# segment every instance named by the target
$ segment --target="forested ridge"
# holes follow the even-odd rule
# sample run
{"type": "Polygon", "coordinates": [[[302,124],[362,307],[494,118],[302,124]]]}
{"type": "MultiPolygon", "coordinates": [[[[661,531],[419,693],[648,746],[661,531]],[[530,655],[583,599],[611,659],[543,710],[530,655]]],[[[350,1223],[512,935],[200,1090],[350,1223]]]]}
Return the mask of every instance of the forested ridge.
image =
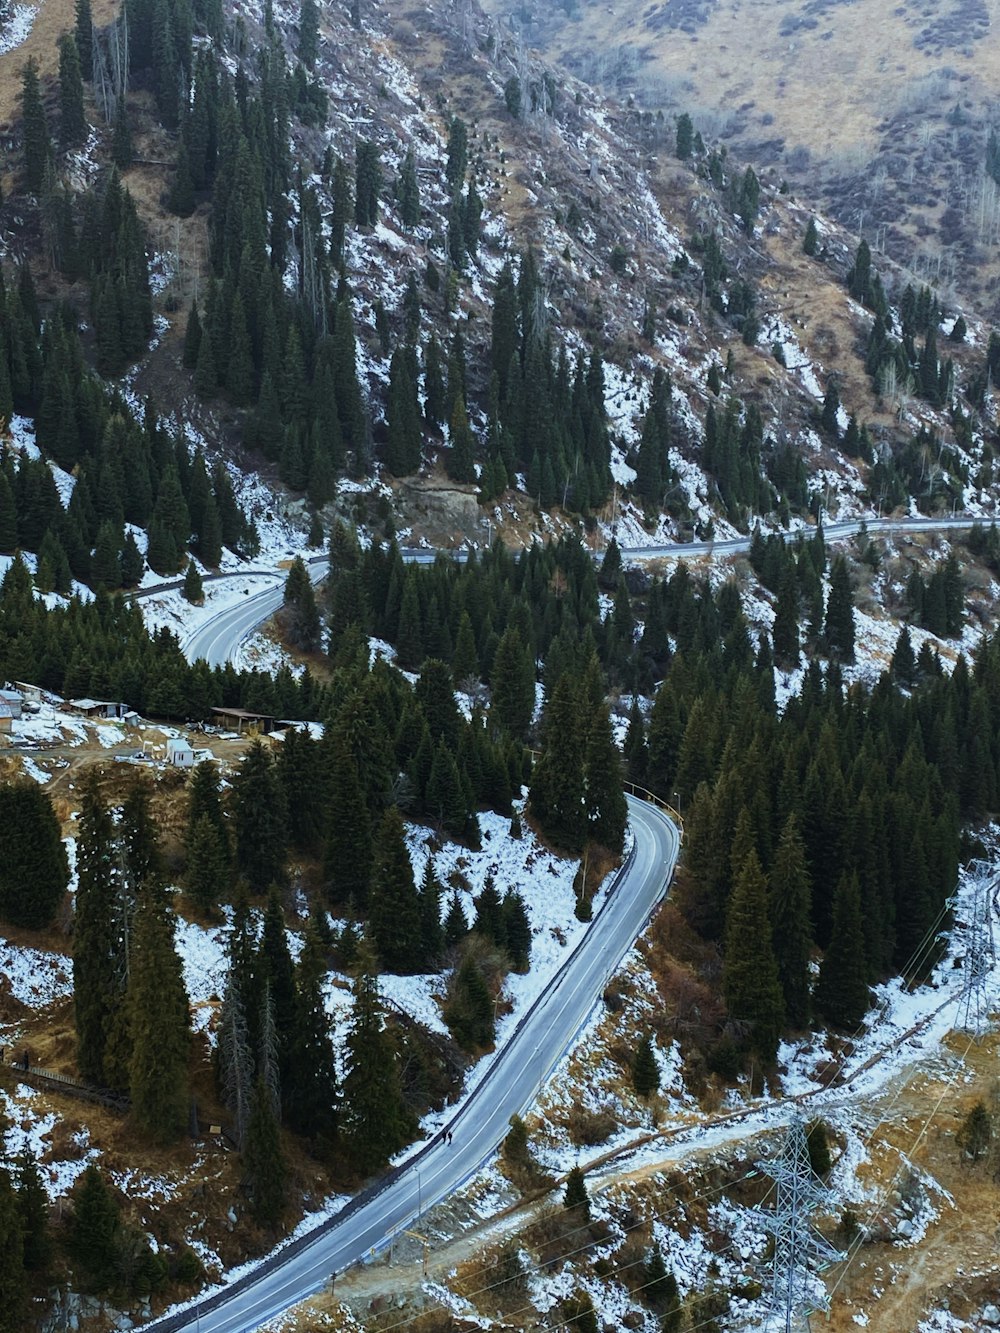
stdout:
{"type": "MultiPolygon", "coordinates": [[[[371,13],[322,14],[312,0],[255,24],[210,0],[138,0],[101,28],[78,0],[74,28],[58,41],[58,75],[23,67],[16,175],[5,181],[4,220],[23,208],[25,243],[0,263],[0,426],[0,556],[13,556],[0,584],[0,679],[125,702],[149,719],[203,720],[220,704],[303,722],[223,768],[201,763],[183,791],[180,840],[166,855],[154,817],[160,787],[85,780],[76,802],[71,1063],[88,1083],[128,1100],[130,1129],[152,1153],[178,1145],[205,1110],[222,1119],[240,1157],[240,1200],[262,1245],[295,1219],[317,1169],[332,1189],[351,1189],[380,1172],[493,1043],[506,975],[532,966],[531,885],[486,878],[471,911],[439,869],[444,848],[481,849],[484,826],[579,861],[575,913],[590,922],[594,882],[627,851],[627,782],[683,811],[686,850],[667,919],[698,943],[683,1059],[726,1087],[752,1071],[774,1077],[782,1039],[825,1025],[845,1040],[867,1021],[874,985],[894,975],[924,979],[936,960],[958,868],[1000,795],[1000,646],[988,636],[950,672],[917,628],[946,641],[966,630],[969,558],[1000,570],[997,528],[978,525],[931,567],[910,569],[895,654],[875,686],[847,682],[861,651],[854,608],[858,575],[882,559],[876,541],[829,550],[819,521],[792,543],[759,529],[828,510],[827,466],[844,467],[858,504],[935,509],[993,485],[989,416],[1000,342],[981,347],[937,293],[881,274],[865,241],[843,265],[771,183],[699,136],[687,114],[667,125],[636,111],[628,143],[658,142],[677,170],[679,227],[658,243],[600,183],[611,167],[559,153],[594,132],[583,94],[538,68],[509,75],[502,33],[469,45],[463,70],[493,61],[506,77],[480,79],[492,120],[466,88],[401,98],[392,79],[359,92],[337,66],[366,60],[382,40],[371,13]],[[188,664],[175,634],[147,629],[132,589],[186,572],[185,597],[201,600],[201,571],[251,561],[261,537],[239,498],[239,461],[294,501],[311,550],[329,549],[328,579],[317,591],[301,558],[292,563],[277,624],[285,646],[309,664],[268,673],[188,664]],[[815,395],[792,390],[756,251],[769,213],[867,321],[845,353],[863,370],[870,402],[832,369],[815,395]],[[407,565],[400,550],[404,479],[420,476],[466,493],[509,532],[466,560],[407,565]],[[682,563],[665,577],[631,567],[612,534],[623,510],[636,532],[710,535],[719,520],[753,535],[748,570],[725,580],[682,563]],[[189,926],[226,930],[210,1054],[193,1025],[176,932],[189,926]],[[432,975],[444,1027],[434,1034],[384,999],[379,978],[432,975]],[[151,280],[165,216],[198,255],[196,279],[160,295],[151,280]],[[335,1037],[328,1003],[332,972],[353,989],[350,1030],[335,1037]],[[750,599],[774,603],[773,629],[750,629],[750,599]],[[802,680],[779,706],[774,669],[802,680]],[[155,190],[143,174],[155,152],[167,160],[155,190]],[[430,850],[415,876],[415,839],[430,850]]],[[[88,1167],[65,1218],[49,1226],[35,1162],[0,1168],[0,1330],[19,1328],[26,1301],[65,1279],[117,1301],[186,1288],[201,1279],[201,1262],[173,1235],[157,1249],[125,1217],[105,1171],[88,1167]]],[[[28,779],[0,783],[0,919],[19,932],[53,932],[68,918],[69,865],[52,799],[28,779]]],[[[639,1097],[654,1091],[660,1074],[648,1034],[628,1071],[639,1097]]]]}

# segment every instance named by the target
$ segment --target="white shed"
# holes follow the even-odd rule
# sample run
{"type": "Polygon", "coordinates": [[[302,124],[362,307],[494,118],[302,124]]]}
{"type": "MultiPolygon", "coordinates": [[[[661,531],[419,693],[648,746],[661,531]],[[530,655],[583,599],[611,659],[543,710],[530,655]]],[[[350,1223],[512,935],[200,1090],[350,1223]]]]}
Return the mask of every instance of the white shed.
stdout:
{"type": "Polygon", "coordinates": [[[170,738],[167,742],[167,763],[172,766],[184,768],[190,768],[194,766],[195,760],[194,750],[186,740],[178,738],[170,738]]]}

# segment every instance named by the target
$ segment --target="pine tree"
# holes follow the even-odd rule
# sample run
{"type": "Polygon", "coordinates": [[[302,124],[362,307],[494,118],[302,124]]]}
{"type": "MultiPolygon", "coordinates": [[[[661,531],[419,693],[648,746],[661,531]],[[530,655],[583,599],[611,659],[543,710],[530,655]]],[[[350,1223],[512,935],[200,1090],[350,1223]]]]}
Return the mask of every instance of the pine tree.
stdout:
{"type": "Polygon", "coordinates": [[[483,974],[472,952],[467,951],[453,976],[448,1000],[443,1011],[444,1018],[456,1043],[466,1052],[475,1052],[491,1046],[494,1040],[494,1006],[483,974]]]}
{"type": "Polygon", "coordinates": [[[12,925],[28,929],[39,929],[50,925],[63,899],[68,885],[68,864],[58,822],[49,797],[34,782],[18,781],[11,784],[0,784],[0,826],[3,830],[3,854],[0,858],[0,919],[12,925]]]}
{"type": "Polygon", "coordinates": [[[195,192],[187,145],[183,138],[179,142],[174,173],[167,199],[167,208],[177,216],[183,218],[190,217],[196,207],[195,192]]]}
{"type": "Polygon", "coordinates": [[[517,626],[512,624],[505,629],[497,647],[490,674],[491,699],[490,720],[495,726],[507,732],[516,740],[524,740],[532,720],[535,704],[535,664],[530,648],[524,644],[517,626]]]}
{"type": "Polygon", "coordinates": [[[609,714],[606,705],[602,703],[591,716],[585,754],[585,797],[589,837],[598,845],[618,855],[622,853],[627,820],[627,805],[624,792],[622,766],[620,752],[614,741],[609,714]]]}
{"type": "Polygon", "coordinates": [[[689,114],[685,112],[680,115],[677,120],[675,150],[676,156],[682,161],[687,160],[691,157],[693,149],[694,133],[692,120],[689,114]]]}
{"type": "Polygon", "coordinates": [[[381,173],[377,146],[370,141],[358,140],[356,144],[355,220],[358,226],[374,226],[378,219],[378,198],[381,188],[381,173]]]}
{"type": "Polygon", "coordinates": [[[803,251],[806,255],[811,257],[815,255],[818,247],[818,234],[816,222],[814,217],[810,217],[807,226],[803,241],[803,251]]]}
{"type": "Polygon", "coordinates": [[[367,904],[372,870],[372,842],[370,817],[356,761],[344,735],[336,735],[331,743],[329,786],[329,818],[325,856],[325,875],[330,903],[340,907],[352,901],[357,910],[364,910],[367,904]]]}
{"type": "Polygon", "coordinates": [[[263,1078],[259,1077],[255,1083],[242,1158],[244,1171],[243,1186],[248,1195],[252,1214],[258,1225],[273,1230],[278,1226],[284,1206],[286,1194],[287,1167],[282,1149],[280,1129],[269,1092],[263,1078]]]}
{"type": "Polygon", "coordinates": [[[379,830],[369,900],[369,924],[383,969],[392,972],[416,972],[422,969],[426,961],[422,948],[420,900],[415,887],[412,866],[405,842],[405,831],[398,807],[390,807],[385,813],[379,830]]]}
{"type": "Polygon", "coordinates": [[[826,1123],[821,1119],[812,1120],[807,1126],[806,1132],[810,1166],[814,1174],[822,1179],[826,1178],[831,1170],[832,1164],[829,1147],[829,1138],[826,1123]]]}
{"type": "Polygon", "coordinates": [[[26,1145],[17,1158],[17,1207],[21,1222],[24,1267],[29,1273],[40,1274],[47,1273],[52,1262],[53,1245],[49,1227],[49,1202],[36,1158],[26,1145]]]}
{"type": "Polygon", "coordinates": [[[869,1004],[865,961],[866,953],[858,876],[843,874],[837,888],[833,905],[833,921],[830,941],[821,965],[815,991],[815,1001],[818,1011],[830,1024],[852,1032],[861,1024],[869,1004]]]}
{"type": "Polygon", "coordinates": [[[141,899],[135,922],[135,938],[131,956],[128,999],[132,1044],[130,1087],[133,1116],[140,1129],[159,1143],[175,1142],[186,1130],[188,1115],[189,1004],[183,978],[182,965],[174,944],[174,924],[168,908],[148,889],[141,899]]]}
{"type": "Polygon", "coordinates": [[[315,64],[318,52],[319,28],[319,12],[316,0],[302,0],[300,11],[299,26],[298,58],[306,68],[312,70],[315,64]]]}
{"type": "Polygon", "coordinates": [[[182,363],[188,370],[194,370],[198,363],[198,359],[202,337],[202,329],[196,301],[192,301],[187,321],[182,356],[182,363]]]}
{"type": "Polygon", "coordinates": [[[116,956],[108,944],[112,939],[112,902],[114,895],[114,865],[116,855],[112,820],[95,782],[84,787],[78,828],[77,857],[78,885],[75,901],[73,956],[73,974],[78,1067],[85,1079],[100,1086],[105,1083],[105,1059],[108,1027],[112,1008],[120,998],[116,956]]]}
{"type": "Polygon", "coordinates": [[[450,447],[446,456],[446,471],[450,479],[461,483],[472,484],[476,478],[474,460],[475,442],[469,424],[464,401],[460,396],[456,396],[452,410],[450,422],[450,447]]]}
{"type": "Polygon", "coordinates": [[[374,961],[370,953],[362,951],[357,977],[353,989],[354,1007],[346,1045],[346,1070],[343,1084],[344,1134],[350,1162],[360,1176],[366,1177],[383,1167],[406,1143],[412,1130],[412,1119],[404,1103],[397,1060],[389,1034],[385,1031],[374,961]]]}
{"type": "Polygon", "coordinates": [[[468,921],[460,898],[456,890],[452,895],[444,925],[444,943],[447,948],[452,949],[467,935],[469,930],[468,921]]]}
{"type": "Polygon", "coordinates": [[[658,1090],[660,1085],[660,1075],[651,1038],[647,1032],[640,1040],[633,1059],[631,1073],[633,1088],[640,1097],[647,1098],[658,1090]]]}
{"type": "Polygon", "coordinates": [[[135,588],[141,581],[145,568],[145,559],[140,550],[133,534],[130,530],[126,535],[121,557],[121,583],[124,588],[135,588]]]}
{"type": "Polygon", "coordinates": [[[403,226],[409,229],[417,225],[420,221],[421,209],[419,185],[413,148],[409,146],[407,150],[400,173],[397,192],[400,216],[403,226]]]}
{"type": "Polygon", "coordinates": [[[824,629],[827,650],[831,657],[848,664],[854,661],[855,637],[853,602],[849,572],[845,558],[839,555],[834,558],[831,568],[830,587],[824,629]]]}
{"type": "MultiPolygon", "coordinates": [[[[0,554],[12,555],[17,546],[17,515],[13,491],[6,473],[0,469],[0,554]]],[[[6,420],[10,413],[5,413],[6,420]]]]}
{"type": "Polygon", "coordinates": [[[916,679],[916,660],[908,627],[905,623],[900,631],[890,663],[890,672],[900,685],[908,688],[912,686],[916,679]]]}
{"type": "Polygon", "coordinates": [[[78,146],[86,141],[88,129],[84,111],[83,92],[80,59],[75,38],[71,33],[64,33],[59,39],[60,139],[60,143],[64,148],[78,146]]]}
{"type": "Polygon", "coordinates": [[[233,780],[237,866],[253,893],[261,892],[282,879],[285,859],[286,819],[284,796],[271,753],[258,739],[248,749],[233,780]]]}
{"type": "Polygon", "coordinates": [[[5,1164],[0,1164],[0,1333],[20,1333],[26,1326],[24,1320],[27,1302],[27,1284],[24,1260],[24,1238],[23,1225],[9,1169],[5,1164]]]}
{"type": "Polygon", "coordinates": [[[515,971],[524,972],[528,970],[532,937],[531,927],[524,900],[518,889],[508,889],[504,896],[502,905],[503,915],[504,937],[509,958],[515,971]]]}
{"type": "Polygon", "coordinates": [[[74,32],[83,78],[88,82],[91,78],[93,55],[93,26],[91,6],[91,0],[75,0],[75,17],[74,32]]]}
{"type": "Polygon", "coordinates": [[[84,1171],[75,1195],[73,1211],[70,1222],[68,1246],[71,1256],[87,1273],[90,1289],[98,1292],[107,1290],[116,1278],[121,1226],[119,1206],[111,1194],[97,1165],[92,1163],[84,1171]]]}
{"type": "Polygon", "coordinates": [[[44,183],[46,168],[51,158],[51,142],[39,84],[37,63],[32,56],[22,70],[22,104],[24,155],[27,188],[31,193],[40,194],[44,183]]]}
{"type": "Polygon", "coordinates": [[[240,937],[237,931],[238,914],[234,918],[234,927],[230,937],[230,963],[225,984],[219,1022],[216,1055],[216,1074],[221,1098],[233,1116],[233,1128],[237,1144],[242,1149],[245,1145],[252,1104],[253,1059],[244,992],[251,990],[247,980],[242,978],[239,963],[240,937]]]}
{"type": "Polygon", "coordinates": [[[183,595],[186,601],[194,605],[202,605],[205,597],[201,574],[195,565],[194,560],[189,558],[183,586],[183,595]]]}
{"type": "Polygon", "coordinates": [[[783,571],[777,598],[772,636],[773,651],[776,663],[784,669],[793,670],[798,667],[800,659],[799,618],[799,587],[794,564],[789,559],[783,571]]]}
{"type": "Polygon", "coordinates": [[[114,119],[111,152],[112,161],[119,171],[126,171],[133,163],[133,153],[131,127],[126,99],[124,94],[117,99],[114,119]]]}
{"type": "Polygon", "coordinates": [[[956,1135],[956,1144],[963,1156],[975,1164],[988,1149],[993,1136],[993,1119],[982,1100],[975,1103],[964,1120],[956,1135]]]}
{"type": "Polygon", "coordinates": [[[580,702],[577,690],[569,672],[563,672],[545,708],[542,723],[543,752],[534,769],[530,794],[531,810],[538,820],[544,835],[558,847],[568,852],[581,851],[587,832],[587,808],[585,804],[584,747],[580,702]]]}
{"type": "Polygon", "coordinates": [[[339,1095],[335,1071],[335,1055],[330,1020],[324,1005],[323,983],[325,975],[324,950],[314,927],[310,926],[296,973],[294,1029],[291,1044],[291,1056],[286,1082],[285,1106],[288,1122],[294,1130],[326,1145],[332,1143],[336,1133],[339,1095]]]}
{"type": "Polygon", "coordinates": [[[208,336],[202,336],[199,347],[198,356],[194,379],[194,388],[199,397],[208,398],[213,397],[218,388],[218,372],[214,354],[211,330],[207,330],[208,336]]]}
{"type": "Polygon", "coordinates": [[[441,916],[441,886],[435,873],[432,858],[428,856],[419,892],[419,900],[421,931],[421,947],[424,964],[431,966],[440,956],[444,943],[443,928],[441,916]]]}
{"type": "Polygon", "coordinates": [[[563,1199],[564,1207],[569,1211],[573,1211],[581,1220],[582,1224],[590,1221],[590,1202],[585,1177],[579,1166],[573,1166],[567,1175],[563,1199]]]}
{"type": "Polygon", "coordinates": [[[791,814],[783,829],[771,873],[769,903],[773,948],[784,998],[786,1020],[792,1028],[805,1028],[809,1018],[809,968],[811,937],[810,884],[804,847],[796,816],[791,814]]]}
{"type": "Polygon", "coordinates": [[[203,914],[214,913],[227,892],[230,875],[230,860],[223,834],[207,815],[201,815],[190,832],[187,846],[186,889],[191,900],[203,914]]]}
{"type": "Polygon", "coordinates": [[[766,882],[755,850],[751,850],[738,874],[728,906],[726,930],[726,947],[723,971],[723,987],[730,1019],[746,1027],[746,1045],[768,1063],[774,1060],[784,1016],[781,986],[772,947],[767,915],[766,882]]]}

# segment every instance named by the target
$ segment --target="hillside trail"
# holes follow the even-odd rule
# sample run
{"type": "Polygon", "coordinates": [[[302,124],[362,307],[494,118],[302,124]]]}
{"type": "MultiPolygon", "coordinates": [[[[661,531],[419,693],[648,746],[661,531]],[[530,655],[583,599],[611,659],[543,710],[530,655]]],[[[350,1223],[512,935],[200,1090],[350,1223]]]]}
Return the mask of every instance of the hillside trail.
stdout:
{"type": "MultiPolygon", "coordinates": [[[[927,1309],[947,1299],[959,1275],[996,1273],[1000,1267],[1000,1196],[987,1168],[959,1165],[954,1145],[955,1103],[939,1104],[943,1078],[937,1052],[902,1064],[876,1093],[851,1099],[852,1112],[871,1126],[872,1152],[883,1161],[869,1182],[877,1194],[890,1189],[899,1165],[910,1160],[940,1183],[954,1201],[936,1198],[937,1218],[917,1245],[903,1248],[883,1241],[861,1247],[844,1274],[840,1266],[831,1270],[827,1286],[836,1285],[830,1321],[816,1324],[838,1333],[855,1333],[860,1311],[871,1333],[893,1333],[916,1328],[927,1309]]],[[[333,1294],[326,1292],[301,1306],[291,1327],[311,1327],[310,1318],[320,1311],[330,1318],[341,1304],[359,1314],[424,1302],[427,1283],[440,1282],[489,1248],[533,1223],[557,1197],[551,1192],[537,1199],[516,1203],[493,1217],[471,1221],[448,1202],[427,1213],[418,1230],[430,1237],[425,1266],[419,1240],[403,1235],[394,1240],[393,1252],[338,1276],[333,1294]]],[[[666,1145],[656,1160],[594,1173],[592,1195],[618,1185],[649,1181],[682,1162],[695,1172],[699,1162],[727,1151],[745,1153],[754,1140],[776,1131],[751,1113],[746,1124],[726,1124],[723,1136],[703,1145],[685,1140],[666,1145]]],[[[981,1061],[974,1057],[972,1070],[962,1063],[963,1073],[977,1077],[981,1061]]],[[[832,1108],[840,1099],[827,1097],[822,1106],[832,1108]]],[[[956,1091],[955,1098],[967,1098],[968,1093],[956,1091]]]]}

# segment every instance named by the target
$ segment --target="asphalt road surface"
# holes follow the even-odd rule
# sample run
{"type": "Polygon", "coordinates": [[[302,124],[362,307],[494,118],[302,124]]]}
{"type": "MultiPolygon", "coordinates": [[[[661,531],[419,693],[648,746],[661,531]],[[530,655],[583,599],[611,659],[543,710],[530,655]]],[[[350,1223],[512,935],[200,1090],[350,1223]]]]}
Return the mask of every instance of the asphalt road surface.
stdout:
{"type": "MultiPolygon", "coordinates": [[[[227,608],[182,641],[182,649],[190,662],[203,657],[210,666],[224,666],[247,637],[282,606],[285,574],[276,572],[274,587],[246,597],[240,604],[227,608]]],[[[858,534],[864,528],[870,533],[969,530],[974,520],[967,515],[940,518],[883,518],[827,524],[823,530],[826,540],[842,540],[858,534]]],[[[750,537],[732,539],[662,544],[648,547],[624,548],[622,554],[625,561],[666,559],[733,554],[750,549],[750,537]]],[[[310,557],[307,563],[313,582],[319,582],[326,574],[327,554],[310,557]]],[[[410,562],[431,563],[437,554],[432,550],[403,550],[403,558],[410,562]]],[[[815,527],[782,533],[786,541],[814,535],[815,527]]],[[[465,560],[469,552],[460,548],[448,553],[457,560],[465,560]]],[[[146,596],[158,590],[147,589],[146,596]]],[[[238,573],[232,577],[246,577],[238,573]]]]}
{"type": "MultiPolygon", "coordinates": [[[[450,1196],[494,1154],[507,1131],[510,1116],[528,1107],[587,1021],[608,980],[666,892],[679,852],[679,833],[666,814],[650,804],[628,798],[635,848],[598,914],[551,983],[526,1014],[487,1074],[449,1124],[450,1143],[440,1134],[388,1177],[384,1185],[364,1192],[315,1232],[274,1253],[255,1270],[218,1293],[147,1326],[161,1333],[192,1330],[196,1333],[247,1333],[327,1285],[332,1275],[374,1254],[405,1228],[419,1230],[420,1213],[450,1196]]],[[[275,585],[225,609],[187,637],[182,646],[189,661],[204,657],[211,666],[226,664],[246,637],[282,605],[283,577],[276,575],[275,585]]],[[[622,551],[625,560],[730,554],[749,549],[749,537],[710,542],[677,543],[622,551]]],[[[870,533],[969,528],[969,517],[940,519],[874,519],[864,525],[870,533]]],[[[830,541],[859,533],[861,522],[830,524],[823,530],[830,541]]],[[[309,560],[311,578],[318,582],[326,573],[326,555],[309,560]]],[[[409,551],[404,558],[421,562],[434,560],[433,551],[409,551]]]]}
{"type": "Polygon", "coordinates": [[[507,1131],[511,1114],[524,1112],[586,1023],[609,979],[666,892],[679,852],[679,832],[665,813],[652,805],[629,797],[629,814],[635,847],[602,906],[552,981],[524,1016],[488,1072],[445,1128],[451,1135],[450,1145],[441,1133],[392,1175],[385,1187],[351,1202],[317,1232],[273,1254],[256,1270],[219,1293],[147,1326],[160,1333],[181,1329],[193,1333],[247,1333],[326,1285],[334,1274],[384,1248],[395,1234],[406,1228],[419,1230],[420,1213],[450,1196],[494,1154],[507,1131]]]}

